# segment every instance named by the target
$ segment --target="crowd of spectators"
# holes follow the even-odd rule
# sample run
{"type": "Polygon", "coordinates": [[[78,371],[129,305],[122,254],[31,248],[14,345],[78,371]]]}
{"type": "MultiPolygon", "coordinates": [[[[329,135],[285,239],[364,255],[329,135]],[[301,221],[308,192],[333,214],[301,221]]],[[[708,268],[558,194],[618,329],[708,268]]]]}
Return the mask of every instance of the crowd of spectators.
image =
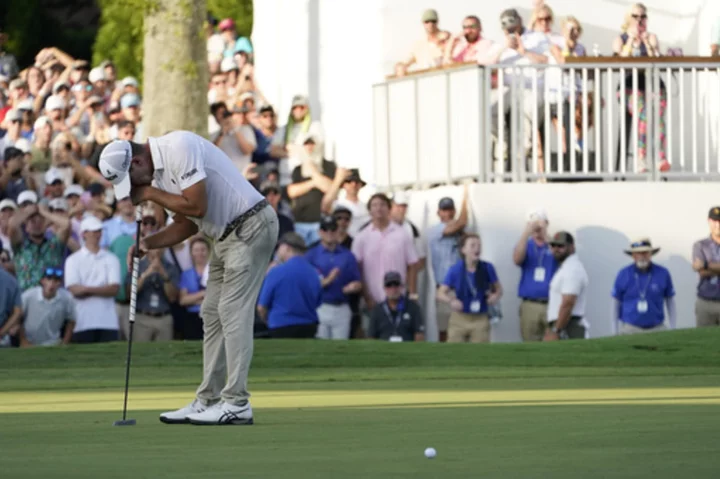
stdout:
{"type": "MultiPolygon", "coordinates": [[[[280,226],[278,247],[257,304],[256,336],[342,339],[366,337],[396,342],[423,340],[429,320],[435,322],[442,341],[489,342],[491,325],[502,318],[501,298],[506,291],[491,262],[482,261],[482,242],[478,233],[469,230],[467,187],[458,210],[452,198],[442,198],[437,207],[438,223],[423,232],[406,218],[409,199],[406,192],[373,194],[367,202],[360,199],[366,184],[357,169],[343,168],[324,157],[323,127],[311,114],[308,97],[298,94],[292,100],[288,119],[280,119],[254,80],[253,43],[236,33],[234,21],[207,19],[208,85],[208,138],[229,157],[277,211],[280,226]],[[437,306],[435,317],[428,316],[426,297],[437,306]]],[[[126,258],[137,231],[131,199],[117,197],[95,167],[100,151],[114,138],[144,142],[141,87],[134,77],[118,79],[111,59],[94,66],[52,47],[39,51],[33,64],[21,70],[11,55],[1,51],[5,36],[0,31],[0,261],[0,345],[27,346],[112,341],[128,337],[129,275],[126,258]]],[[[517,294],[524,300],[519,319],[525,341],[586,336],[585,301],[589,279],[574,251],[573,235],[562,231],[549,238],[546,212],[534,212],[512,258],[523,271],[517,294]]],[[[135,340],[202,339],[201,309],[213,245],[200,235],[171,248],[154,252],[140,261],[135,340]]],[[[437,11],[426,11],[422,18],[428,36],[397,69],[403,75],[409,66],[472,61],[495,63],[510,49],[531,61],[545,55],[528,45],[546,48],[556,60],[586,52],[578,40],[583,30],[576,18],[565,19],[562,35],[552,34],[552,9],[542,4],[534,12],[527,32],[514,9],[503,13],[507,49],[494,50],[496,43],[482,37],[480,18],[467,16],[460,36],[439,30],[437,11]]],[[[664,301],[672,328],[675,321],[672,282],[666,269],[649,261],[656,250],[645,238],[629,247],[635,263],[619,274],[614,290],[619,332],[628,333],[664,327],[664,301]]],[[[617,45],[619,54],[658,54],[656,37],[639,33],[647,20],[644,7],[635,5],[617,45]]],[[[163,209],[149,203],[142,205],[141,235],[151,234],[172,221],[163,209]]],[[[716,285],[720,269],[704,251],[714,246],[698,247],[694,266],[706,283],[716,285]]],[[[710,213],[712,234],[720,240],[720,212],[710,213]]],[[[718,321],[709,305],[702,325],[718,321]]]]}

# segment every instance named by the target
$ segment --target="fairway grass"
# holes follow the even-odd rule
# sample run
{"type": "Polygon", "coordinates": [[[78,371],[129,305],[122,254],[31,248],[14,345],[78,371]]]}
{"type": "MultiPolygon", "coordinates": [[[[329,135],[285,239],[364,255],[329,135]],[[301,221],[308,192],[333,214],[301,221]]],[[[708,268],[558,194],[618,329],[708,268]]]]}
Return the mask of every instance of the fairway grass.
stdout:
{"type": "Polygon", "coordinates": [[[185,405],[191,399],[201,373],[200,343],[138,344],[133,354],[128,414],[138,425],[124,428],[110,426],[121,416],[125,344],[25,350],[0,350],[0,478],[32,478],[374,478],[717,478],[720,465],[717,444],[720,416],[720,330],[696,330],[607,339],[546,344],[457,345],[380,343],[375,341],[257,341],[250,383],[256,424],[252,426],[205,427],[184,425],[167,426],[158,421],[158,412],[185,405]],[[436,447],[439,456],[431,461],[423,457],[425,447],[436,447]]]}

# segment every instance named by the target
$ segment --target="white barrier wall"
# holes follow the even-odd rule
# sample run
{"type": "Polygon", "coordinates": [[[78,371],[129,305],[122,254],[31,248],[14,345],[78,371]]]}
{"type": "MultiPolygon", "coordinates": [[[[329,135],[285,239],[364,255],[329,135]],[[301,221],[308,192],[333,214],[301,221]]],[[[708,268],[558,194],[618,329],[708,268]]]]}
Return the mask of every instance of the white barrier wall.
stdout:
{"type": "MultiPolygon", "coordinates": [[[[677,294],[678,328],[695,327],[694,305],[697,274],[692,271],[691,254],[693,242],[708,235],[707,214],[710,207],[720,203],[716,185],[701,183],[604,183],[577,184],[475,184],[470,186],[471,222],[468,229],[480,233],[483,243],[483,259],[494,263],[505,292],[502,301],[504,320],[493,328],[493,341],[507,342],[520,340],[518,312],[520,303],[517,294],[519,268],[512,262],[512,252],[526,223],[528,212],[536,208],[545,208],[550,218],[550,231],[567,230],[575,236],[578,253],[587,270],[590,280],[587,314],[591,327],[591,337],[611,335],[611,288],[618,271],[632,261],[623,252],[633,239],[648,236],[661,250],[654,261],[670,269],[677,294]]],[[[435,214],[438,200],[444,196],[452,196],[459,209],[463,188],[455,186],[412,193],[408,216],[422,231],[438,221],[435,214]]],[[[425,310],[434,316],[434,304],[429,300],[425,310]]],[[[430,340],[437,339],[437,332],[432,327],[428,334],[430,340]]]]}
{"type": "MultiPolygon", "coordinates": [[[[457,33],[464,15],[475,14],[481,18],[485,37],[500,40],[499,14],[504,9],[514,5],[527,22],[533,0],[520,0],[512,3],[464,0],[367,0],[360,2],[345,0],[263,0],[254,2],[253,40],[256,50],[258,83],[269,100],[278,107],[281,118],[287,115],[291,98],[296,92],[309,94],[315,117],[320,117],[327,133],[329,157],[334,158],[344,166],[359,166],[370,183],[374,183],[373,147],[371,139],[373,134],[372,85],[384,80],[385,75],[392,73],[394,63],[406,57],[412,46],[424,33],[419,17],[425,8],[438,9],[441,27],[457,33]]],[[[669,47],[681,47],[686,54],[708,55],[712,22],[720,15],[720,2],[701,0],[648,0],[649,29],[658,34],[663,52],[669,47]]],[[[571,0],[548,1],[558,19],[566,15],[577,16],[584,26],[583,42],[590,53],[597,42],[601,53],[610,53],[612,40],[617,34],[631,0],[587,0],[581,3],[571,0]]]]}

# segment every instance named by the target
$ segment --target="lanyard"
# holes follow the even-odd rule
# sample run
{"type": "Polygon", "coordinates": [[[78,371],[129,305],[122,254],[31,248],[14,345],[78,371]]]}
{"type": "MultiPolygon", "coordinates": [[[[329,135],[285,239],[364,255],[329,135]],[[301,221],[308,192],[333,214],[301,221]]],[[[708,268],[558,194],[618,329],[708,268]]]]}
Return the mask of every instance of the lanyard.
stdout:
{"type": "Polygon", "coordinates": [[[537,257],[538,255],[537,267],[541,267],[543,264],[543,260],[546,253],[546,248],[539,248],[533,240],[533,247],[535,250],[537,257]]]}
{"type": "MultiPolygon", "coordinates": [[[[478,299],[478,292],[477,288],[475,284],[475,273],[466,271],[465,281],[466,280],[468,284],[468,286],[474,299],[478,299]]],[[[479,263],[478,266],[476,267],[479,267],[479,263]]]]}
{"type": "Polygon", "coordinates": [[[383,304],[383,308],[388,318],[394,329],[394,333],[397,334],[397,330],[401,320],[402,320],[403,312],[398,303],[398,308],[394,316],[390,309],[387,300],[383,304]]]}
{"type": "Polygon", "coordinates": [[[641,291],[640,288],[640,284],[639,276],[636,272],[635,274],[636,286],[641,300],[645,300],[647,290],[652,278],[652,276],[651,272],[648,272],[648,278],[645,284],[645,286],[641,291]]]}

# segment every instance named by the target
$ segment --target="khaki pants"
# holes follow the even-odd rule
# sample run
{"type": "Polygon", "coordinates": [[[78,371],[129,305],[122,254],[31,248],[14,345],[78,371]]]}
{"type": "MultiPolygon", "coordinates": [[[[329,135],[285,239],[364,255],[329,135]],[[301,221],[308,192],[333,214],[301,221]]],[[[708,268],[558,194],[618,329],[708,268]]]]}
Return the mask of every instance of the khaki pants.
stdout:
{"type": "Polygon", "coordinates": [[[116,309],[118,317],[119,323],[120,339],[127,340],[129,336],[129,304],[116,303],[116,309]]]}
{"type": "Polygon", "coordinates": [[[153,316],[136,313],[135,318],[135,323],[133,335],[133,341],[140,342],[165,341],[169,341],[173,339],[173,317],[169,314],[162,316],[153,316]]]}
{"type": "Polygon", "coordinates": [[[703,327],[720,326],[720,301],[711,301],[700,298],[697,298],[695,307],[696,319],[696,327],[703,327]]]}
{"type": "Polygon", "coordinates": [[[452,311],[448,303],[442,301],[436,300],[436,310],[437,324],[438,332],[444,332],[448,331],[449,321],[452,311]]]}
{"type": "Polygon", "coordinates": [[[523,300],[520,306],[520,324],[522,340],[525,342],[536,341],[542,341],[547,328],[547,304],[523,300]]]}
{"type": "Polygon", "coordinates": [[[231,404],[241,405],[248,401],[247,379],[253,352],[253,331],[256,303],[265,274],[277,241],[278,231],[278,218],[272,207],[268,206],[249,218],[234,232],[223,241],[214,243],[209,265],[209,275],[205,298],[202,305],[200,315],[203,319],[204,336],[203,343],[203,380],[196,393],[198,400],[205,404],[212,403],[220,399],[231,404]]]}
{"type": "Polygon", "coordinates": [[[626,335],[646,333],[661,331],[663,331],[667,329],[664,324],[662,324],[652,328],[640,328],[630,324],[620,321],[619,331],[619,335],[626,335]]]}
{"type": "Polygon", "coordinates": [[[488,343],[490,339],[490,324],[488,314],[472,314],[452,312],[449,319],[448,336],[448,343],[468,342],[475,343],[488,343]]]}

